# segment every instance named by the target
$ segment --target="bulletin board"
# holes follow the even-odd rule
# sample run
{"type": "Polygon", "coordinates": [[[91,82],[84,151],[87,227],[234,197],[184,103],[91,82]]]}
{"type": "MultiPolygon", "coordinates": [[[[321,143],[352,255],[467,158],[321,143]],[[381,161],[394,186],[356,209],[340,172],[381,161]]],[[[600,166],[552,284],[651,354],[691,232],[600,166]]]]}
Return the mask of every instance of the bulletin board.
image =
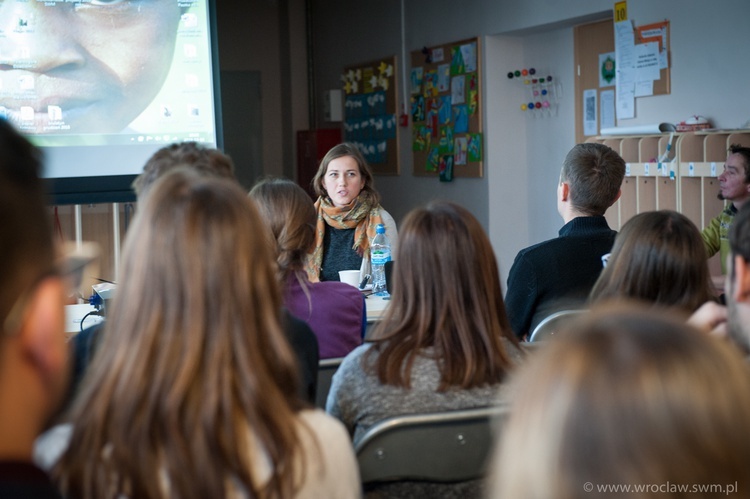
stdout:
{"type": "Polygon", "coordinates": [[[635,27],[636,39],[637,44],[652,42],[658,43],[660,51],[665,51],[665,58],[667,62],[667,66],[660,69],[660,78],[653,82],[653,95],[663,95],[671,93],[670,49],[671,34],[670,31],[670,22],[667,20],[659,22],[635,27]]]}
{"type": "Polygon", "coordinates": [[[342,77],[344,96],[344,113],[343,136],[345,141],[356,144],[369,164],[374,174],[399,175],[399,148],[397,128],[397,114],[398,106],[396,86],[396,57],[392,56],[374,61],[345,68],[342,77]]]}
{"type": "Polygon", "coordinates": [[[410,96],[410,111],[412,123],[412,148],[414,164],[414,176],[438,176],[441,181],[450,181],[455,177],[482,177],[484,148],[482,125],[481,61],[479,38],[473,38],[417,50],[411,53],[410,96]]]}

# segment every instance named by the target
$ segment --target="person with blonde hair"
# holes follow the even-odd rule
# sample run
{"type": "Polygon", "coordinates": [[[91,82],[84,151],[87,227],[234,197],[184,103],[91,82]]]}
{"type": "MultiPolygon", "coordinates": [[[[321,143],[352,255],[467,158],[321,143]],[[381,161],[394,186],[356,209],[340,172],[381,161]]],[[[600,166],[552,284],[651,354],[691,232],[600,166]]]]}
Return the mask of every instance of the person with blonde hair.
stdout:
{"type": "Polygon", "coordinates": [[[281,327],[281,301],[271,251],[261,233],[262,222],[251,200],[235,182],[201,176],[193,171],[178,169],[156,182],[144,201],[126,239],[119,285],[97,354],[69,414],[72,428],[66,450],[52,470],[65,495],[80,498],[133,497],[217,498],[222,497],[356,497],[361,491],[355,459],[344,428],[321,411],[309,409],[299,397],[295,358],[281,327]]]}
{"type": "Polygon", "coordinates": [[[615,299],[639,300],[657,306],[674,308],[688,315],[692,313],[704,303],[716,297],[711,280],[705,251],[699,230],[685,215],[670,210],[644,212],[636,215],[625,223],[618,234],[605,267],[591,291],[590,302],[594,303],[615,299]]]}
{"type": "MultiPolygon", "coordinates": [[[[393,292],[390,305],[371,335],[372,342],[357,348],[345,358],[333,379],[327,402],[327,411],[343,421],[356,443],[370,426],[388,417],[406,414],[447,411],[492,405],[500,386],[521,354],[505,313],[497,263],[488,237],[475,217],[465,208],[451,202],[436,202],[410,212],[405,219],[393,272],[393,292]]],[[[380,485],[379,492],[391,497],[443,497],[447,494],[477,494],[477,484],[473,482],[452,484],[437,484],[414,482],[380,485]]]]}
{"type": "Polygon", "coordinates": [[[320,358],[331,358],[342,357],[361,344],[366,324],[364,298],[361,292],[352,286],[341,282],[310,282],[304,268],[304,258],[314,245],[316,213],[311,199],[303,189],[291,180],[276,178],[267,178],[257,182],[248,195],[256,202],[258,210],[271,232],[276,250],[279,278],[282,285],[285,306],[293,315],[309,324],[318,339],[320,358]]]}
{"type": "Polygon", "coordinates": [[[315,204],[317,215],[314,250],[306,257],[306,271],[311,282],[340,280],[338,271],[360,269],[361,277],[371,274],[370,255],[370,243],[375,236],[377,224],[383,224],[390,242],[392,254],[396,252],[398,241],[398,233],[395,221],[380,204],[380,197],[374,186],[374,179],[366,160],[356,145],[351,143],[341,143],[329,150],[322,160],[313,181],[314,191],[319,197],[315,204]]]}
{"type": "Polygon", "coordinates": [[[579,317],[517,371],[507,393],[510,401],[509,416],[498,432],[495,456],[489,467],[488,498],[563,499],[625,497],[653,498],[670,497],[750,497],[750,480],[746,471],[750,457],[750,370],[736,349],[687,325],[681,316],[641,305],[609,303],[579,317]]]}

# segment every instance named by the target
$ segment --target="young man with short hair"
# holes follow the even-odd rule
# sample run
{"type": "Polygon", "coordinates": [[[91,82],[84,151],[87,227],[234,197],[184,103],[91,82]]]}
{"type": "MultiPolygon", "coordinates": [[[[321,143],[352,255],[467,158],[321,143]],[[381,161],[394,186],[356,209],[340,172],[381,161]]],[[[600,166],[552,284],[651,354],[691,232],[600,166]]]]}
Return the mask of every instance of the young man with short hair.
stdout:
{"type": "Polygon", "coordinates": [[[559,237],[529,247],[519,252],[509,272],[505,302],[512,328],[519,338],[525,338],[546,317],[559,310],[570,308],[581,308],[602,269],[602,256],[610,251],[616,234],[608,225],[604,215],[607,209],[618,200],[625,171],[625,163],[618,153],[603,144],[593,143],[583,143],[575,146],[565,158],[557,191],[558,211],[566,224],[559,230],[559,237]]]}

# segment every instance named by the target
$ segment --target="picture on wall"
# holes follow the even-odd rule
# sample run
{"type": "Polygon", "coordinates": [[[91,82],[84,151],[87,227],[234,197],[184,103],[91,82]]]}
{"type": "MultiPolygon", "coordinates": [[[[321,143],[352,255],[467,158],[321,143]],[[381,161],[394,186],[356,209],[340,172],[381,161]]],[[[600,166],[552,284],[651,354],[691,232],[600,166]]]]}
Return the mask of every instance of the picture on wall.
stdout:
{"type": "Polygon", "coordinates": [[[481,75],[479,38],[465,40],[417,50],[411,53],[410,117],[412,121],[412,151],[414,159],[414,175],[425,176],[437,176],[442,181],[450,181],[458,177],[483,177],[483,143],[481,93],[480,88],[481,75]]]}

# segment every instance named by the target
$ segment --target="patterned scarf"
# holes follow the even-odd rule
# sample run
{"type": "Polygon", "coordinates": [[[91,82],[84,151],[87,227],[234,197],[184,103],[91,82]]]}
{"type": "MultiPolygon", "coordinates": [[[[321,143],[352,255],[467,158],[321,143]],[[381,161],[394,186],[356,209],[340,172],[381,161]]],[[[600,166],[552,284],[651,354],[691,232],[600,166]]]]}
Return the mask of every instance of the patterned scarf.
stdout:
{"type": "Polygon", "coordinates": [[[318,282],[323,258],[323,249],[325,229],[326,225],[339,229],[350,229],[355,228],[353,249],[361,256],[366,255],[369,249],[370,240],[375,237],[377,224],[383,223],[380,213],[380,205],[372,206],[368,203],[363,202],[359,196],[348,206],[339,208],[332,204],[330,198],[326,197],[319,197],[315,204],[317,215],[317,221],[315,233],[315,243],[313,252],[308,254],[305,263],[305,269],[311,282],[318,282]]]}

